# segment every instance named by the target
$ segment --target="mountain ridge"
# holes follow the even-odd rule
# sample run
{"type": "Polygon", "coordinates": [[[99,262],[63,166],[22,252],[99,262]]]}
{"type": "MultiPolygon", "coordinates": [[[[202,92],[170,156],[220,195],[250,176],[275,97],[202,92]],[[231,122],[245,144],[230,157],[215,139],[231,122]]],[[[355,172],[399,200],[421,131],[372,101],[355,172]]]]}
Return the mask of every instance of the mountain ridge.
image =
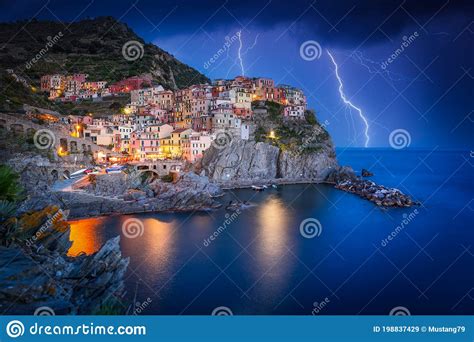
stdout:
{"type": "Polygon", "coordinates": [[[126,24],[118,21],[112,17],[97,17],[67,24],[55,21],[40,21],[34,19],[28,22],[22,21],[11,23],[0,23],[0,69],[12,69],[19,75],[25,78],[33,84],[39,85],[39,79],[43,74],[56,73],[87,73],[91,81],[105,80],[110,83],[115,82],[127,77],[149,74],[155,83],[163,85],[167,89],[183,88],[193,84],[211,82],[208,78],[195,69],[181,62],[172,55],[154,44],[146,42],[139,36],[126,24]],[[124,57],[122,50],[125,44],[132,41],[137,42],[143,46],[142,56],[137,59],[131,60],[124,57]],[[31,62],[38,56],[37,61],[31,62]]]}

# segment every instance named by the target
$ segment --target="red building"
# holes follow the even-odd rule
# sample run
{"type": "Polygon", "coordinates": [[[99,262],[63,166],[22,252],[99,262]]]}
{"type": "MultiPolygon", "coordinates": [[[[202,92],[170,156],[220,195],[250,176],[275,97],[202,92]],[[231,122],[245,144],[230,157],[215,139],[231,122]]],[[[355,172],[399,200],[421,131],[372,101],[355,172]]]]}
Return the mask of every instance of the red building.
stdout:
{"type": "Polygon", "coordinates": [[[234,115],[240,118],[246,119],[250,119],[252,117],[252,113],[253,113],[251,109],[242,108],[234,107],[233,110],[234,115]]]}
{"type": "Polygon", "coordinates": [[[115,94],[118,93],[128,93],[133,90],[141,89],[142,88],[151,86],[151,78],[134,76],[120,81],[112,84],[109,87],[110,92],[115,94]]]}
{"type": "Polygon", "coordinates": [[[203,115],[205,116],[196,117],[192,119],[192,129],[197,132],[201,132],[203,131],[210,132],[212,128],[212,117],[211,117],[207,115],[203,115]]]}
{"type": "Polygon", "coordinates": [[[281,104],[286,104],[285,89],[278,87],[279,88],[274,88],[274,97],[273,97],[275,102],[277,102],[281,104]]]}

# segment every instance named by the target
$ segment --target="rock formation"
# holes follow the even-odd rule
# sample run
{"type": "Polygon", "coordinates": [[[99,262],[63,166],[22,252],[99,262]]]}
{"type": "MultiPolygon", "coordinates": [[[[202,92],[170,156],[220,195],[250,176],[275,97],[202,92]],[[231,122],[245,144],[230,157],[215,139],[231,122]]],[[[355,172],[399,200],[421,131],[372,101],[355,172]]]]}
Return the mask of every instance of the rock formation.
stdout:
{"type": "Polygon", "coordinates": [[[278,147],[264,142],[256,142],[252,140],[233,139],[229,145],[222,149],[211,147],[205,154],[201,163],[204,174],[217,183],[236,186],[275,182],[299,182],[303,181],[314,182],[323,182],[329,169],[338,165],[331,144],[317,152],[301,153],[282,150],[278,147]]]}
{"type": "Polygon", "coordinates": [[[361,172],[361,176],[364,177],[370,177],[374,175],[373,173],[366,169],[362,169],[361,172]]]}
{"type": "Polygon", "coordinates": [[[75,257],[66,256],[71,243],[69,239],[69,224],[65,221],[68,214],[55,207],[47,207],[43,210],[24,214],[17,218],[12,218],[0,224],[0,266],[2,270],[0,277],[0,309],[3,314],[33,314],[39,307],[46,307],[56,314],[89,314],[98,312],[107,299],[121,298],[124,294],[124,285],[123,278],[130,260],[121,256],[118,236],[106,242],[99,251],[90,256],[82,255],[75,257]]]}
{"type": "Polygon", "coordinates": [[[65,208],[70,209],[70,216],[75,218],[104,215],[119,213],[135,213],[157,211],[180,211],[207,210],[221,206],[214,198],[221,193],[220,187],[210,182],[207,177],[197,175],[191,172],[183,174],[181,178],[175,183],[167,182],[160,179],[155,179],[151,183],[141,180],[140,174],[136,172],[128,174],[102,175],[95,176],[94,184],[88,184],[71,192],[57,192],[56,194],[65,208]]]}

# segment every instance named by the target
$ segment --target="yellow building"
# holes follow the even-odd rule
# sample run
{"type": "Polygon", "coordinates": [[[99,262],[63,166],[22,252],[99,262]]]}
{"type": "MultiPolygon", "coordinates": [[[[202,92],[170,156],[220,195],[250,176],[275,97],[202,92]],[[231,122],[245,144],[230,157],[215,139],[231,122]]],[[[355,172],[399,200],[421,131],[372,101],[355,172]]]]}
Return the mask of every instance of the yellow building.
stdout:
{"type": "Polygon", "coordinates": [[[167,158],[181,158],[183,154],[183,143],[188,140],[192,132],[192,129],[188,129],[178,129],[172,132],[170,137],[160,139],[160,152],[167,158]]]}

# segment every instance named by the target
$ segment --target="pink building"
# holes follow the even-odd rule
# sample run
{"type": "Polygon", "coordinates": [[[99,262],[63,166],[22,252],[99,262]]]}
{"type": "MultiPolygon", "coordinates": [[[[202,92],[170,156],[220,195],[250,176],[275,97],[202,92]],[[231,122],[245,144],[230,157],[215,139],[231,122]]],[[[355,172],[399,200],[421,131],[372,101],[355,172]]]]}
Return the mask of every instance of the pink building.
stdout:
{"type": "Polygon", "coordinates": [[[138,131],[132,132],[130,139],[130,153],[135,159],[146,160],[154,160],[163,158],[163,154],[160,145],[160,140],[169,137],[173,131],[173,126],[166,124],[160,124],[158,125],[152,125],[148,126],[142,131],[138,131]]]}

